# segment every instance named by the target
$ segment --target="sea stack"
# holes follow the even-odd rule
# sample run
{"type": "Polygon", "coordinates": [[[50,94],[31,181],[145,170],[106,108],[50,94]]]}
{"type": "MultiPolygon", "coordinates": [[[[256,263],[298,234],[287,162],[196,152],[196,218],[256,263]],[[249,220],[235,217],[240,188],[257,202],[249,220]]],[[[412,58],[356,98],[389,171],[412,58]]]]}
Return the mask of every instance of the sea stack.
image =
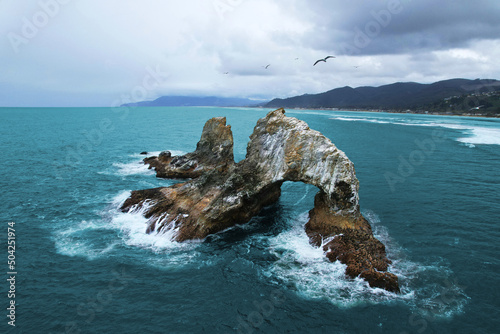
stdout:
{"type": "Polygon", "coordinates": [[[222,173],[228,169],[234,163],[233,152],[233,138],[231,128],[226,122],[225,117],[217,117],[208,120],[204,126],[200,140],[195,151],[181,156],[172,156],[169,151],[163,151],[159,155],[146,158],[143,161],[156,171],[157,177],[164,178],[196,178],[210,170],[215,169],[222,173]]]}
{"type": "Polygon", "coordinates": [[[232,132],[224,117],[213,118],[207,121],[195,152],[178,157],[173,157],[166,153],[161,157],[146,158],[145,162],[155,169],[158,177],[192,178],[186,182],[169,187],[133,191],[121,208],[124,212],[143,206],[148,223],[147,233],[168,233],[176,242],[202,238],[235,225],[247,222],[263,208],[277,201],[280,196],[282,183],[286,181],[302,182],[314,185],[319,189],[305,229],[312,245],[323,248],[326,256],[331,262],[338,261],[347,265],[346,274],[352,277],[362,277],[373,287],[382,288],[392,292],[399,292],[398,277],[387,271],[391,260],[386,257],[385,246],[373,236],[370,224],[360,213],[358,192],[359,186],[352,161],[327,138],[317,131],[310,129],[305,122],[285,115],[285,109],[276,109],[258,121],[248,143],[246,159],[234,164],[232,132]]]}

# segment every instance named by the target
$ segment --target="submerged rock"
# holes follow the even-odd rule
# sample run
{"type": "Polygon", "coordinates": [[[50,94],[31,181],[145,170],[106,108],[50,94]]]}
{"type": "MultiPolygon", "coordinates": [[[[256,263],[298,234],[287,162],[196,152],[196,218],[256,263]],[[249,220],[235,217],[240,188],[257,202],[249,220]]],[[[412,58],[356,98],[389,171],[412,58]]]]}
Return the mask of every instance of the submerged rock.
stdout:
{"type": "Polygon", "coordinates": [[[360,213],[358,191],[359,185],[352,162],[327,138],[317,131],[310,129],[306,123],[295,118],[286,117],[284,109],[277,109],[258,121],[248,144],[246,158],[235,165],[233,158],[233,142],[230,127],[225,125],[225,118],[213,118],[207,122],[195,152],[177,158],[167,155],[145,159],[146,163],[155,168],[159,177],[188,177],[196,179],[169,187],[134,191],[121,208],[125,212],[139,205],[148,205],[144,215],[149,219],[147,233],[171,231],[175,241],[201,239],[240,223],[246,223],[264,207],[278,201],[284,181],[299,181],[317,186],[319,191],[315,198],[315,206],[310,212],[310,219],[306,225],[306,232],[312,244],[323,248],[329,261],[339,261],[347,265],[346,274],[352,277],[360,276],[369,282],[370,286],[399,292],[397,276],[387,272],[390,261],[386,258],[385,246],[373,236],[370,225],[360,213]]]}

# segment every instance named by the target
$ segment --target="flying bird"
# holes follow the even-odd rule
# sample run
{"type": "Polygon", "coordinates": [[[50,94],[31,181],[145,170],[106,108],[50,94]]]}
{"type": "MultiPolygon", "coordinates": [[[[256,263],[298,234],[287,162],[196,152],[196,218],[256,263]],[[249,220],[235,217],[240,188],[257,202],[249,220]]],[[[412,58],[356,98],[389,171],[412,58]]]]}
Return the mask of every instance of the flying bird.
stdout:
{"type": "Polygon", "coordinates": [[[326,62],[327,59],[332,58],[337,58],[334,56],[328,56],[322,59],[317,60],[313,65],[314,67],[317,63],[322,62],[326,62]]]}
{"type": "Polygon", "coordinates": [[[266,69],[271,65],[269,64],[265,66],[261,66],[264,67],[266,69]]]}

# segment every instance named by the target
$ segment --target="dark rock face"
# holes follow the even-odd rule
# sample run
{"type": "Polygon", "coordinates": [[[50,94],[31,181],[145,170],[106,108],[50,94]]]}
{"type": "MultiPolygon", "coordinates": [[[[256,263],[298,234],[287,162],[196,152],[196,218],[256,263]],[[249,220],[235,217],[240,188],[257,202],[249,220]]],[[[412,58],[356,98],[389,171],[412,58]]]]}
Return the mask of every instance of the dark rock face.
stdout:
{"type": "Polygon", "coordinates": [[[306,232],[309,237],[312,244],[323,248],[328,259],[333,262],[337,260],[347,265],[346,274],[353,278],[359,276],[368,281],[371,287],[376,287],[385,289],[392,292],[399,292],[398,279],[396,275],[387,272],[388,267],[391,262],[386,256],[385,245],[375,238],[372,233],[371,227],[366,219],[360,214],[357,219],[347,220],[339,219],[339,217],[332,214],[325,200],[325,193],[320,191],[315,198],[315,206],[309,213],[309,220],[306,226],[306,232]]]}
{"type": "Polygon", "coordinates": [[[233,140],[231,128],[226,122],[226,117],[218,117],[208,120],[204,127],[201,138],[197,145],[196,151],[182,156],[176,156],[172,157],[169,151],[161,152],[157,158],[156,156],[145,158],[144,161],[149,167],[155,169],[157,177],[166,178],[196,178],[209,170],[216,169],[222,172],[226,170],[234,163],[233,150],[233,140]]]}
{"type": "Polygon", "coordinates": [[[277,109],[258,121],[248,145],[246,158],[236,165],[233,160],[231,127],[225,125],[225,118],[213,118],[205,125],[201,139],[195,152],[179,157],[172,157],[167,153],[144,161],[155,168],[159,177],[187,177],[196,179],[169,187],[134,191],[123,205],[122,210],[127,211],[139,206],[147,206],[145,216],[150,219],[147,233],[167,233],[173,240],[182,241],[193,239],[201,239],[240,223],[247,222],[264,207],[278,201],[281,192],[280,187],[284,181],[299,181],[317,186],[319,191],[315,199],[315,206],[310,212],[310,219],[306,226],[306,232],[313,244],[324,249],[329,260],[334,261],[338,260],[347,265],[346,274],[352,277],[360,276],[369,282],[370,286],[399,292],[397,276],[387,272],[390,261],[386,257],[385,246],[373,236],[370,225],[359,212],[358,183],[352,162],[327,138],[317,131],[310,129],[304,121],[284,116],[284,109],[277,109]]]}

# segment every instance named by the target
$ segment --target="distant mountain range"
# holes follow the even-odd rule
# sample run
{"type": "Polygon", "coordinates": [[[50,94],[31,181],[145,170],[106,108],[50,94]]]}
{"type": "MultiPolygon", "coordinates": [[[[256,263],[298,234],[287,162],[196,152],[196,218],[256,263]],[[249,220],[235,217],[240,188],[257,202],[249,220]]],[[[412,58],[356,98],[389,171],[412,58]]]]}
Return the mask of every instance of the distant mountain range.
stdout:
{"type": "Polygon", "coordinates": [[[452,79],[429,84],[423,84],[411,82],[390,84],[378,87],[364,87],[352,88],[348,86],[317,94],[309,94],[282,99],[275,99],[264,105],[265,107],[274,108],[282,107],[287,108],[319,108],[370,109],[400,110],[439,109],[434,111],[441,112],[464,111],[476,108],[489,108],[495,114],[500,113],[500,103],[494,103],[500,98],[492,92],[500,92],[500,81],[492,79],[478,79],[474,80],[460,79],[452,79]],[[443,104],[443,100],[453,97],[457,98],[462,97],[462,102],[466,102],[458,108],[457,105],[443,104]],[[477,98],[468,100],[465,98],[472,96],[477,98]]]}
{"type": "Polygon", "coordinates": [[[135,103],[125,104],[123,106],[206,106],[229,107],[249,107],[322,109],[327,108],[352,109],[398,111],[410,110],[414,112],[420,112],[487,115],[500,116],[500,81],[493,79],[478,79],[474,80],[462,79],[451,79],[430,84],[423,84],[412,82],[402,82],[376,87],[367,86],[354,88],[348,86],[317,94],[309,94],[281,99],[274,99],[270,102],[254,100],[246,98],[228,98],[212,96],[205,97],[189,96],[163,96],[153,101],[143,101],[135,103]]]}
{"type": "Polygon", "coordinates": [[[253,100],[245,98],[228,98],[212,96],[206,97],[180,96],[163,96],[153,101],[143,101],[135,103],[124,104],[123,106],[207,106],[230,107],[255,106],[263,103],[263,101],[253,100]]]}

